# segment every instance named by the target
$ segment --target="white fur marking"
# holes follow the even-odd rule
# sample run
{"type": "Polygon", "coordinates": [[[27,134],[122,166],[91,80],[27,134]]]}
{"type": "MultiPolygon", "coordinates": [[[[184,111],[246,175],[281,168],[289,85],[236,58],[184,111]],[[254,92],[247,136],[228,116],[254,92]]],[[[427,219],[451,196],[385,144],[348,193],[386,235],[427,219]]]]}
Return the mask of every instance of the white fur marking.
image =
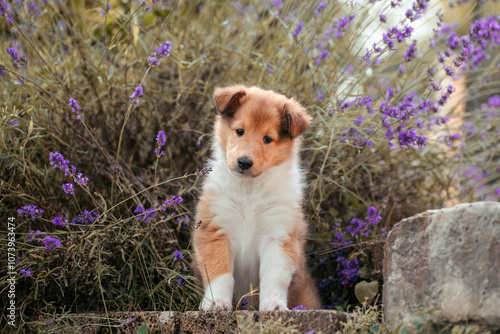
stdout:
{"type": "MultiPolygon", "coordinates": [[[[226,299],[222,304],[231,304],[228,296],[232,298],[233,286],[237,301],[250,290],[250,285],[254,288],[259,287],[260,310],[287,309],[287,293],[291,278],[295,270],[288,256],[284,254],[280,246],[291,234],[295,226],[294,221],[297,211],[301,210],[303,179],[297,159],[290,159],[266,172],[257,178],[242,177],[226,168],[226,156],[221,146],[216,142],[213,146],[213,158],[208,162],[214,169],[207,177],[204,186],[204,191],[214,194],[211,198],[211,211],[215,216],[213,220],[227,235],[231,248],[234,279],[227,283],[226,287],[216,288],[224,291],[226,299]]],[[[209,288],[207,288],[202,304],[202,310],[212,309],[213,300],[210,296],[209,288]]],[[[214,292],[215,308],[219,297],[214,292]]],[[[212,283],[212,291],[215,290],[214,285],[219,278],[212,283]]]]}
{"type": "Polygon", "coordinates": [[[232,310],[232,304],[233,290],[235,281],[231,273],[226,273],[214,279],[206,289],[200,306],[200,310],[207,311],[219,309],[232,310]]]}
{"type": "Polygon", "coordinates": [[[282,310],[288,310],[287,303],[288,288],[290,284],[295,269],[291,262],[291,260],[282,250],[279,243],[275,240],[262,240],[262,244],[260,248],[260,254],[261,260],[260,273],[261,281],[259,297],[260,302],[259,311],[282,310]]]}

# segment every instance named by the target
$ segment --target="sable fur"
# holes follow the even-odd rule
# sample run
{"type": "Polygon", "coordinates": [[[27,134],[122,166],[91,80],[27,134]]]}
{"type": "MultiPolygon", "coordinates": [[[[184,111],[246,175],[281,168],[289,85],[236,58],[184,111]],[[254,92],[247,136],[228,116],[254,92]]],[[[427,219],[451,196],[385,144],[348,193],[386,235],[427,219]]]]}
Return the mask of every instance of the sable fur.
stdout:
{"type": "Polygon", "coordinates": [[[193,236],[195,274],[203,284],[203,298],[200,308],[204,310],[222,309],[232,309],[234,291],[237,302],[250,291],[250,287],[259,289],[259,294],[247,298],[248,302],[261,310],[287,309],[302,305],[310,309],[316,309],[321,307],[317,290],[313,280],[306,267],[304,248],[307,226],[302,210],[303,177],[299,165],[300,136],[307,128],[311,119],[298,102],[275,92],[241,85],[215,89],[213,98],[219,112],[214,127],[214,138],[212,157],[208,164],[214,169],[206,178],[198,205],[196,221],[202,221],[193,236]],[[251,168],[244,167],[243,160],[252,162],[251,168]],[[264,136],[271,139],[270,143],[265,143],[264,136]],[[238,135],[236,130],[243,131],[243,135],[238,135]]]}

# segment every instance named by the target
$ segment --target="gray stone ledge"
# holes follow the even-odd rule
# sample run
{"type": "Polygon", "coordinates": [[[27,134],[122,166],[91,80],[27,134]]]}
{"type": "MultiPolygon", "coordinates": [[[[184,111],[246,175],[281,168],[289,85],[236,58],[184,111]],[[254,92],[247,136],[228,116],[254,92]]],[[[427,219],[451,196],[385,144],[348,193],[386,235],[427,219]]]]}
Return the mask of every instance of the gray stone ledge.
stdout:
{"type": "Polygon", "coordinates": [[[341,329],[341,323],[351,316],[347,313],[330,310],[299,310],[297,311],[270,311],[266,312],[250,311],[241,311],[229,312],[225,311],[205,312],[192,311],[182,312],[156,312],[152,311],[142,312],[118,312],[110,313],[108,317],[98,313],[92,313],[68,315],[73,321],[75,328],[75,333],[89,334],[112,333],[132,333],[136,334],[138,329],[146,323],[149,329],[147,333],[234,333],[238,332],[238,328],[260,328],[256,326],[292,327],[300,333],[311,331],[317,333],[332,333],[341,329]],[[127,319],[136,319],[127,324],[127,320],[127,319]]]}

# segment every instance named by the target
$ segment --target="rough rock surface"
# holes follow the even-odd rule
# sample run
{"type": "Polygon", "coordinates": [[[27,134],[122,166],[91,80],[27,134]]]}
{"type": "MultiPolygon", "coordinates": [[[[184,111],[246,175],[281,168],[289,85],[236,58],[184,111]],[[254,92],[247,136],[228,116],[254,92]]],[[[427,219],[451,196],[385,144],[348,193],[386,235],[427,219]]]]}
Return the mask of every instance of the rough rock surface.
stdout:
{"type": "Polygon", "coordinates": [[[389,329],[394,329],[396,325],[415,316],[420,312],[425,312],[435,308],[439,308],[431,313],[433,320],[440,322],[448,322],[477,321],[500,329],[500,202],[478,202],[469,204],[462,204],[446,209],[428,211],[403,220],[395,226],[388,236],[385,247],[384,266],[384,283],[383,296],[386,324],[389,329]]]}
{"type": "Polygon", "coordinates": [[[114,312],[105,317],[101,314],[79,314],[72,317],[74,323],[75,333],[131,333],[136,334],[141,326],[148,326],[148,333],[232,333],[237,333],[239,328],[243,332],[259,332],[260,326],[273,328],[275,332],[281,332],[280,328],[292,327],[300,333],[311,331],[318,333],[332,333],[341,329],[341,322],[346,322],[348,315],[347,313],[329,310],[310,310],[308,311],[269,311],[265,312],[249,311],[228,312],[224,311],[210,312],[199,312],[195,311],[181,312],[114,312]]]}

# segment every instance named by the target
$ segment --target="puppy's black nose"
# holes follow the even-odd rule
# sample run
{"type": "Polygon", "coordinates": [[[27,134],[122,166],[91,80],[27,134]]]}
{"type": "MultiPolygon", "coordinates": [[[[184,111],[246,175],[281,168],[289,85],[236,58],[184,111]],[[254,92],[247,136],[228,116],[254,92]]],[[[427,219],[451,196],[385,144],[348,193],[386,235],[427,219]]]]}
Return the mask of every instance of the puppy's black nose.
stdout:
{"type": "Polygon", "coordinates": [[[238,165],[241,169],[243,171],[250,169],[253,165],[253,164],[252,160],[246,157],[242,157],[237,160],[238,164],[238,165]]]}

